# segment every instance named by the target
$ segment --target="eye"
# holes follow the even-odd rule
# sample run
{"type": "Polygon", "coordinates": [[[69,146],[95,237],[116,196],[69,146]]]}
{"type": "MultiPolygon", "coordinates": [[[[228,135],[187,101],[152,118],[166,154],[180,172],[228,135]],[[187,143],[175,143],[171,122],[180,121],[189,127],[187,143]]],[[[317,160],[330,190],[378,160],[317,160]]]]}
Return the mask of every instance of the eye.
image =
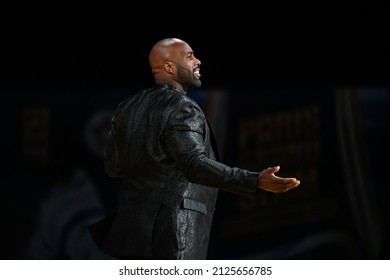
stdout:
{"type": "Polygon", "coordinates": [[[187,56],[188,61],[189,60],[191,60],[195,59],[195,57],[193,53],[189,53],[187,56]]]}

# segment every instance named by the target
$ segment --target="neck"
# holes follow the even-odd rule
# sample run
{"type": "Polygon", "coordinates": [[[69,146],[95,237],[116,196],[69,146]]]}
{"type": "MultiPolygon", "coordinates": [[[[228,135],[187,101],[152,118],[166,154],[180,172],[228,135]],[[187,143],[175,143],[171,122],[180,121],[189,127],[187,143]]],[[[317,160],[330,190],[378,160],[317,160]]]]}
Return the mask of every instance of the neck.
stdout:
{"type": "Polygon", "coordinates": [[[171,80],[160,79],[156,79],[155,82],[155,84],[166,84],[172,86],[176,88],[184,94],[186,94],[187,91],[185,90],[184,89],[181,84],[175,81],[171,80]]]}

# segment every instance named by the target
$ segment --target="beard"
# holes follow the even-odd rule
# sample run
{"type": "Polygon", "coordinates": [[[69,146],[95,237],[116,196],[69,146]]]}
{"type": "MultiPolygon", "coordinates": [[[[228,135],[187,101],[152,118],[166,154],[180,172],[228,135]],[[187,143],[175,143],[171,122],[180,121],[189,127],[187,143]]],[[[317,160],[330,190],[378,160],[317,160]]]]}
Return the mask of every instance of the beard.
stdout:
{"type": "Polygon", "coordinates": [[[177,68],[178,73],[177,71],[179,81],[183,86],[184,87],[189,89],[192,88],[199,88],[201,85],[201,80],[196,78],[191,70],[188,69],[180,65],[178,65],[177,68]]]}

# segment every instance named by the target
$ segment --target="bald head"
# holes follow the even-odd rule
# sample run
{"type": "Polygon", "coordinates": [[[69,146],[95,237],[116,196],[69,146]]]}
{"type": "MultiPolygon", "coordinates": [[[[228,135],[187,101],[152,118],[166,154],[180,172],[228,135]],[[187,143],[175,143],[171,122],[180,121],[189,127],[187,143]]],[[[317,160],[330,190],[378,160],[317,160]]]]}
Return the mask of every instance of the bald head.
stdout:
{"type": "Polygon", "coordinates": [[[199,71],[200,61],[194,57],[193,49],[183,40],[176,38],[166,38],[157,42],[152,48],[149,55],[149,63],[156,83],[165,83],[173,85],[185,92],[192,87],[200,87],[200,75],[199,71]]]}
{"type": "Polygon", "coordinates": [[[172,61],[177,53],[181,46],[188,45],[187,43],[180,39],[174,38],[167,38],[159,41],[153,46],[150,52],[149,57],[149,61],[151,69],[153,74],[158,71],[162,69],[165,61],[172,61]]]}

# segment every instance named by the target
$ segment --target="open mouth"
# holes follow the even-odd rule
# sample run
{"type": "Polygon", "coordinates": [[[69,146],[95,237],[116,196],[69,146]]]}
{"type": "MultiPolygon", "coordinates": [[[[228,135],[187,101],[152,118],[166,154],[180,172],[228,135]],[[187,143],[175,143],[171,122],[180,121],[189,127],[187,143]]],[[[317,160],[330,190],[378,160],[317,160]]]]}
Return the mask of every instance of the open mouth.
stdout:
{"type": "Polygon", "coordinates": [[[200,74],[200,70],[198,69],[197,68],[194,72],[194,76],[198,79],[200,79],[201,75],[200,74]]]}

